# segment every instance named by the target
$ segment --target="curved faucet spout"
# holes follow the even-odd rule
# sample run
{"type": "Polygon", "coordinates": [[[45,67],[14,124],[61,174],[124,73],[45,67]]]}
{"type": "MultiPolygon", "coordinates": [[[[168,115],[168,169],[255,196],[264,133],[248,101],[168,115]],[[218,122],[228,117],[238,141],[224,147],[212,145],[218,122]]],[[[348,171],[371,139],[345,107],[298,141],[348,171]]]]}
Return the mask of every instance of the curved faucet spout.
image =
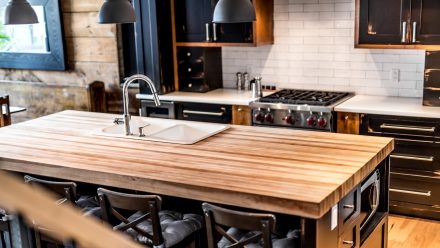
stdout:
{"type": "Polygon", "coordinates": [[[123,102],[124,120],[126,135],[131,135],[130,124],[131,117],[129,111],[129,102],[128,89],[131,84],[132,83],[138,80],[140,80],[146,82],[149,87],[150,87],[153,97],[154,102],[156,106],[160,106],[160,100],[155,87],[154,84],[150,78],[144,75],[138,74],[129,77],[125,79],[125,81],[123,85],[123,102]]]}

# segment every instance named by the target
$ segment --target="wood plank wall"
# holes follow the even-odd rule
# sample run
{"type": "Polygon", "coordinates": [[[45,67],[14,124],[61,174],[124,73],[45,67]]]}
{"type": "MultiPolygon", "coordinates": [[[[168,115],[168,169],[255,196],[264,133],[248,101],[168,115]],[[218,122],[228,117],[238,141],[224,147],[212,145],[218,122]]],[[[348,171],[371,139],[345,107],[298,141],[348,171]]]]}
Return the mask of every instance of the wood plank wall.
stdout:
{"type": "Polygon", "coordinates": [[[121,95],[119,86],[120,78],[118,53],[117,30],[116,25],[102,25],[97,23],[98,13],[103,0],[60,0],[62,8],[66,49],[68,64],[68,71],[61,72],[7,69],[0,69],[0,94],[9,94],[11,98],[11,105],[23,106],[28,108],[27,112],[15,116],[15,122],[37,117],[65,109],[88,110],[88,101],[85,89],[87,84],[96,80],[105,82],[108,95],[109,111],[114,112],[121,112],[121,95]]]}

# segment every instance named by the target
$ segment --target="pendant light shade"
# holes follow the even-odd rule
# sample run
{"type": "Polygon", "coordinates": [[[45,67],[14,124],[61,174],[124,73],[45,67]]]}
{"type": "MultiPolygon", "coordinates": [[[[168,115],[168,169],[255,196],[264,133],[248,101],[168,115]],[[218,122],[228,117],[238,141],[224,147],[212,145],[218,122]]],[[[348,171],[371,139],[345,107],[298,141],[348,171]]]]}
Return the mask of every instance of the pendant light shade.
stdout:
{"type": "Polygon", "coordinates": [[[136,23],[136,18],[135,11],[131,3],[127,0],[105,0],[105,1],[100,10],[99,14],[99,18],[98,22],[102,24],[115,24],[132,23],[136,23]]]}
{"type": "Polygon", "coordinates": [[[250,0],[220,0],[215,7],[213,21],[215,23],[233,23],[252,22],[256,20],[256,14],[255,9],[253,5],[250,0]]]}
{"type": "Polygon", "coordinates": [[[36,14],[34,10],[27,0],[10,0],[7,6],[6,7],[4,15],[4,24],[7,25],[30,24],[33,24],[38,23],[38,19],[36,14]]]}

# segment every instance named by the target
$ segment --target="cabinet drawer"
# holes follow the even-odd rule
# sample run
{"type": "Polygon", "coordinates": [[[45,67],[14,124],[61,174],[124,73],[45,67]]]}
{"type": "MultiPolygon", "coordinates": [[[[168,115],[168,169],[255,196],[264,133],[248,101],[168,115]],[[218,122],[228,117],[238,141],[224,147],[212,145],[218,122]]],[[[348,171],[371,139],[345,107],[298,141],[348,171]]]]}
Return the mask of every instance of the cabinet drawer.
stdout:
{"type": "Polygon", "coordinates": [[[345,230],[343,234],[340,235],[338,242],[338,248],[358,248],[360,245],[360,225],[359,221],[358,221],[351,223],[350,227],[345,230]]]}
{"type": "Polygon", "coordinates": [[[182,120],[195,121],[217,123],[231,123],[232,117],[232,106],[228,105],[207,104],[191,103],[176,103],[177,107],[177,119],[182,120]]]}
{"type": "Polygon", "coordinates": [[[398,201],[414,203],[433,206],[434,205],[440,205],[440,179],[432,177],[423,176],[415,174],[396,172],[391,172],[390,200],[394,201],[398,201]]]}
{"type": "Polygon", "coordinates": [[[438,119],[424,118],[417,118],[392,116],[365,115],[362,121],[362,134],[392,137],[404,140],[417,140],[435,142],[440,136],[440,123],[438,119]]]}
{"type": "Polygon", "coordinates": [[[391,156],[391,167],[394,169],[399,168],[404,169],[408,169],[424,171],[430,171],[432,172],[440,170],[440,144],[429,142],[422,142],[416,140],[412,141],[397,139],[395,141],[395,149],[391,156]]]}
{"type": "Polygon", "coordinates": [[[340,201],[339,208],[339,223],[341,223],[340,228],[340,233],[344,232],[346,225],[350,225],[353,221],[359,217],[360,213],[360,186],[358,186],[340,201]]]}

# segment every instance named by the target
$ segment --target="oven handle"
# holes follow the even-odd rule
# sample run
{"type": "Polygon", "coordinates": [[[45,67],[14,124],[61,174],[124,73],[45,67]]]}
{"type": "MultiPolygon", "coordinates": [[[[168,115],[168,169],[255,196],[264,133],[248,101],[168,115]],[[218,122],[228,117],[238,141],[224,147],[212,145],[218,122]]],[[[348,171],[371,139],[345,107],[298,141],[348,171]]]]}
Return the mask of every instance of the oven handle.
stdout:
{"type": "Polygon", "coordinates": [[[434,157],[433,156],[427,157],[419,157],[408,155],[393,154],[389,156],[392,158],[402,159],[409,160],[414,160],[419,161],[432,162],[434,161],[434,157]]]}
{"type": "Polygon", "coordinates": [[[408,126],[402,126],[386,124],[384,124],[380,125],[380,128],[385,129],[403,130],[408,131],[412,131],[429,132],[435,132],[435,127],[430,127],[424,128],[426,127],[408,126]]]}
{"type": "Polygon", "coordinates": [[[408,190],[404,190],[400,189],[390,188],[389,191],[392,192],[408,194],[423,196],[430,197],[431,195],[431,191],[424,192],[420,192],[408,190]]]}
{"type": "Polygon", "coordinates": [[[211,112],[199,111],[187,110],[183,110],[183,114],[191,114],[200,115],[213,116],[217,116],[219,117],[224,116],[225,113],[223,112],[211,112]]]}

